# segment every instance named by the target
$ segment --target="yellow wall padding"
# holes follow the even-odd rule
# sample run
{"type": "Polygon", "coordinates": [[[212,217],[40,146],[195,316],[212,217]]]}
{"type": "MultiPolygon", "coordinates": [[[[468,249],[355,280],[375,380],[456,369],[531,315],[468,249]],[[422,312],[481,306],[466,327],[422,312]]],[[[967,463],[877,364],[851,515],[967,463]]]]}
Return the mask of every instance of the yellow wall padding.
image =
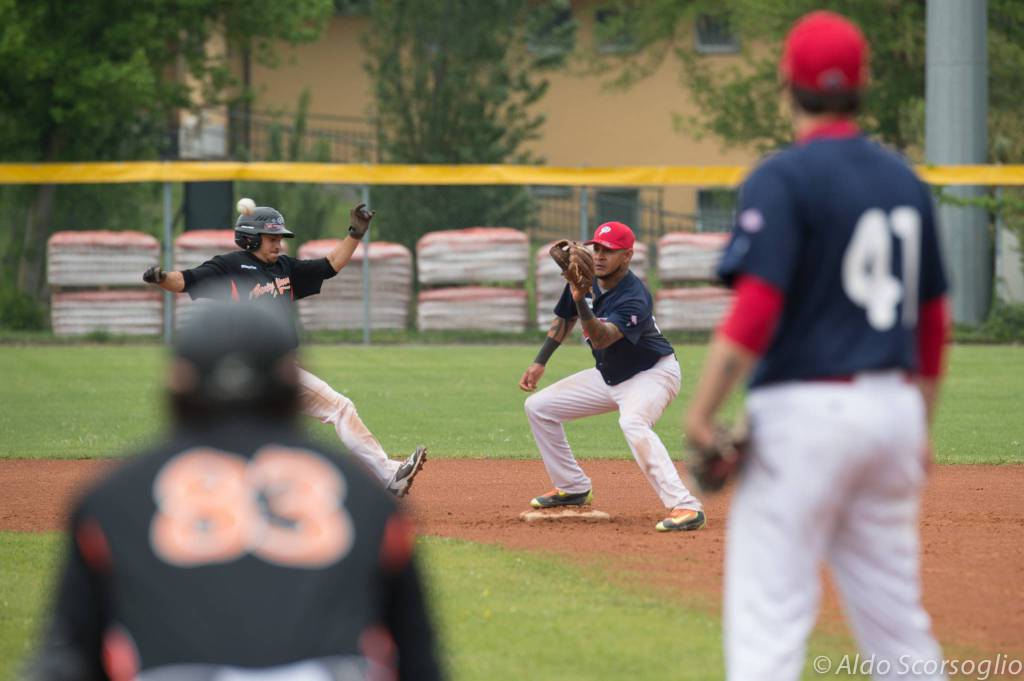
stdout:
{"type": "MultiPolygon", "coordinates": [[[[30,164],[0,164],[0,184],[84,184],[152,182],[217,181],[233,180],[382,185],[550,185],[575,186],[736,186],[750,169],[742,166],[633,166],[598,168],[504,165],[397,165],[373,164],[196,162],[175,161],[171,162],[121,162],[30,164]]],[[[966,185],[1024,186],[1024,165],[965,165],[961,166],[917,166],[917,170],[926,182],[937,185],[966,185]]]]}

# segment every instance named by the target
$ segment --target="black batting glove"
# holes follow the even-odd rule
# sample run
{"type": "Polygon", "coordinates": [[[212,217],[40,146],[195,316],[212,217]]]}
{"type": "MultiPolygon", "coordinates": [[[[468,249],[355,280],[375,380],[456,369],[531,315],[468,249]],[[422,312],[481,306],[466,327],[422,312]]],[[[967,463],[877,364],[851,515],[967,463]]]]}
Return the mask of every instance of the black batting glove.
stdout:
{"type": "Polygon", "coordinates": [[[153,266],[146,270],[143,275],[143,281],[150,284],[158,284],[162,282],[166,279],[167,275],[160,266],[153,266]]]}
{"type": "Polygon", "coordinates": [[[356,240],[361,240],[368,229],[375,212],[367,209],[365,204],[361,203],[350,209],[350,218],[349,235],[356,240]]]}

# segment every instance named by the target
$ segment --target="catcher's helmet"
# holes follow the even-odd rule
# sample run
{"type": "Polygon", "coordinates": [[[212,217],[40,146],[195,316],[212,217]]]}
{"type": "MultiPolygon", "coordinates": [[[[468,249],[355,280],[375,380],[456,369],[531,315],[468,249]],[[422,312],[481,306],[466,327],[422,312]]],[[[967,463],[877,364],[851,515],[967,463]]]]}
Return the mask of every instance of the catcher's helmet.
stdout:
{"type": "Polygon", "coordinates": [[[298,411],[298,379],[290,321],[275,313],[275,306],[210,302],[202,304],[192,319],[176,335],[174,346],[174,364],[170,373],[169,388],[172,404],[181,420],[204,420],[251,416],[257,418],[290,418],[298,411]]]}
{"type": "Polygon", "coordinates": [[[285,228],[285,221],[283,215],[272,207],[261,206],[252,208],[240,214],[236,222],[234,236],[235,243],[245,251],[256,251],[260,246],[262,234],[275,235],[287,238],[294,238],[294,233],[285,228]]]}

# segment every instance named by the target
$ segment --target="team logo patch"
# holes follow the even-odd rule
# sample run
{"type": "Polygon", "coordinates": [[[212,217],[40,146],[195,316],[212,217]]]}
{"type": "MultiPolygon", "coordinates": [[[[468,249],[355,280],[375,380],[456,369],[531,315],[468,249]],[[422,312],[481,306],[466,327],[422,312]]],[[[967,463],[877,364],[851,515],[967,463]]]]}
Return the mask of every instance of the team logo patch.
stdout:
{"type": "Polygon", "coordinates": [[[609,226],[604,226],[599,230],[598,235],[603,235],[608,233],[612,231],[612,228],[609,226]]]}
{"type": "Polygon", "coordinates": [[[629,320],[627,324],[627,326],[633,327],[637,326],[638,322],[638,320],[637,315],[630,315],[629,320]]]}
{"type": "Polygon", "coordinates": [[[252,265],[243,264],[239,267],[241,267],[241,269],[255,270],[259,269],[256,266],[252,265]]]}
{"type": "Polygon", "coordinates": [[[762,213],[758,210],[754,208],[750,208],[743,211],[738,218],[738,224],[744,230],[750,233],[755,233],[762,229],[764,225],[764,219],[762,213]]]}

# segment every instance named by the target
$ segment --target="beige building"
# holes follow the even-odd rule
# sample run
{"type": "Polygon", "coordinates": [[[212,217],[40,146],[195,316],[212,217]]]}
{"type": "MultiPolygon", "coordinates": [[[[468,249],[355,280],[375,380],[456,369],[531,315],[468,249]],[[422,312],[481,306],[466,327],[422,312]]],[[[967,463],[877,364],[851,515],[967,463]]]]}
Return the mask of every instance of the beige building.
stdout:
{"type": "MultiPolygon", "coordinates": [[[[577,0],[572,3],[572,14],[578,23],[577,47],[566,69],[549,75],[550,89],[535,109],[547,117],[540,138],[530,149],[550,165],[604,167],[630,165],[747,165],[757,159],[752,152],[723,151],[718,141],[707,137],[701,140],[673,129],[673,115],[689,116],[697,112],[680,80],[680,66],[672,56],[667,57],[656,72],[624,91],[606,88],[607,77],[583,74],[581,51],[595,42],[594,24],[601,20],[601,4],[593,0],[577,0]]],[[[315,43],[281,49],[282,62],[273,70],[250,61],[249,81],[257,96],[252,111],[292,111],[304,90],[311,92],[310,111],[315,116],[310,126],[360,127],[370,139],[373,94],[359,37],[369,23],[364,16],[337,15],[332,18],[323,38],[315,43]]],[[[672,229],[677,223],[695,225],[689,215],[729,221],[729,207],[714,214],[713,199],[722,197],[691,186],[593,191],[596,219],[617,215],[620,219],[649,220],[656,209],[670,223],[661,229],[672,229]],[[639,201],[649,209],[628,216],[630,203],[639,201]]],[[[694,45],[705,57],[728,65],[738,62],[736,44],[726,28],[707,19],[693,30],[694,45]]],[[[570,188],[545,188],[539,193],[568,200],[579,195],[570,188]]],[[[602,45],[597,49],[615,51],[617,45],[602,45]]],[[[241,59],[236,67],[243,73],[241,59]]]]}

